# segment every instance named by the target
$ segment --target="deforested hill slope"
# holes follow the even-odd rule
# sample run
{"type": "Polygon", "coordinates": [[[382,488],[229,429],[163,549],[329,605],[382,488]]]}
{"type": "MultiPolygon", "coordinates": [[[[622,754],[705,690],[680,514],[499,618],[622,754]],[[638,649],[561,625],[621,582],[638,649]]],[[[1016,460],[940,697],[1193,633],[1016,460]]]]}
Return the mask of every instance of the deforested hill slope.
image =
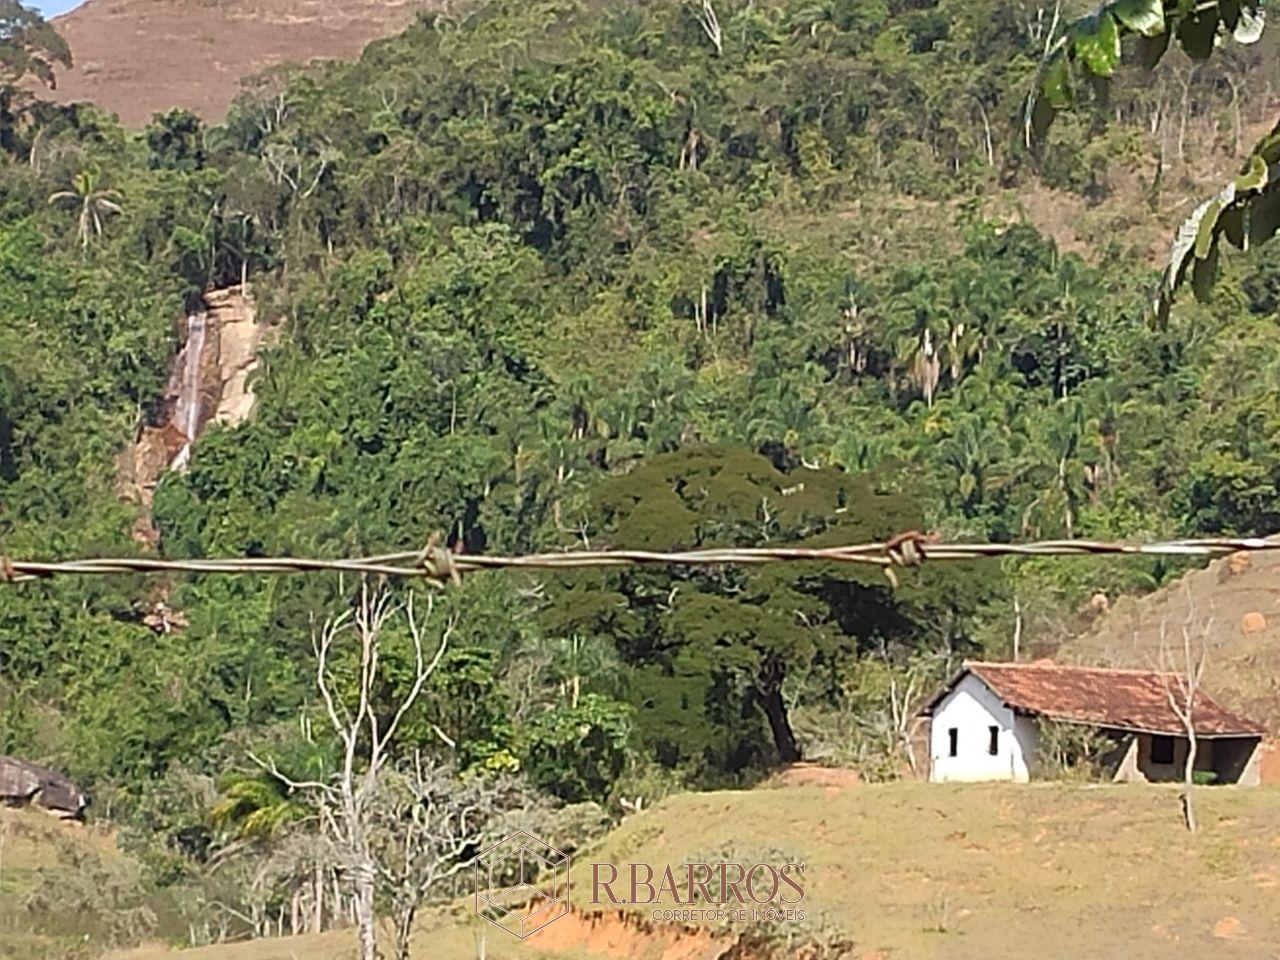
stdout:
{"type": "Polygon", "coordinates": [[[1067,643],[1059,653],[1059,660],[1126,667],[1151,667],[1159,665],[1162,644],[1179,665],[1183,658],[1183,627],[1189,629],[1195,654],[1203,647],[1206,652],[1205,685],[1221,702],[1267,725],[1273,732],[1280,731],[1280,568],[1280,554],[1269,552],[1239,553],[1188,574],[1163,589],[1139,598],[1124,597],[1084,635],[1067,643]]]}
{"type": "Polygon", "coordinates": [[[73,50],[74,68],[60,73],[56,97],[65,102],[92,101],[119,115],[127,126],[141,126],[156,112],[182,106],[210,121],[219,121],[240,89],[241,79],[282,63],[303,63],[316,59],[357,57],[368,42],[403,30],[419,10],[442,7],[446,4],[421,0],[88,0],[85,4],[54,22],[73,50]]]}

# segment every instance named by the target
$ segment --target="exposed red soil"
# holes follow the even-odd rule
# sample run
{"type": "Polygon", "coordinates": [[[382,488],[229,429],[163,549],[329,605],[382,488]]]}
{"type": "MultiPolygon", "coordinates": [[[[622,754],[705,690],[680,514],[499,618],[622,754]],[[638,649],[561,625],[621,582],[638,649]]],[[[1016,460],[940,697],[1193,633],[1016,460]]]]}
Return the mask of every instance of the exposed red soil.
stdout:
{"type": "Polygon", "coordinates": [[[1269,739],[1264,741],[1261,747],[1260,778],[1262,784],[1269,785],[1280,785],[1280,740],[1274,739],[1269,739]]]}
{"type": "Polygon", "coordinates": [[[814,786],[835,787],[856,786],[861,780],[856,770],[834,767],[827,767],[808,762],[799,762],[787,766],[776,773],[769,780],[769,786],[814,786]]]}
{"type": "Polygon", "coordinates": [[[584,950],[594,956],[628,958],[648,957],[652,960],[714,960],[723,956],[730,948],[731,942],[717,939],[709,928],[665,923],[650,923],[640,914],[621,911],[589,912],[573,911],[533,934],[528,940],[530,946],[547,951],[584,950]]]}

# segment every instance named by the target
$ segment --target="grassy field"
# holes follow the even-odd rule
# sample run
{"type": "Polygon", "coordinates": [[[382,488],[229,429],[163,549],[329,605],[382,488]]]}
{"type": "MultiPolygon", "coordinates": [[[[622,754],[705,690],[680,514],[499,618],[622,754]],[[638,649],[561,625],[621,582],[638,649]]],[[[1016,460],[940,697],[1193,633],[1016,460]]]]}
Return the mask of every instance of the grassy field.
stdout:
{"type": "MultiPolygon", "coordinates": [[[[934,785],[915,782],[847,787],[795,787],[679,796],[631,819],[598,846],[574,858],[575,912],[522,942],[470,916],[468,903],[427,916],[416,939],[416,958],[473,958],[485,929],[486,960],[552,955],[571,960],[601,956],[691,960],[720,956],[741,927],[644,925],[613,910],[593,916],[590,907],[590,861],[680,863],[721,855],[726,859],[796,859],[806,863],[806,920],[789,929],[805,936],[822,927],[848,935],[856,958],[1067,958],[1277,957],[1280,930],[1280,788],[1205,788],[1198,791],[1201,829],[1194,837],[1182,830],[1175,788],[1109,785],[934,785]]],[[[351,934],[341,933],[188,951],[182,960],[337,960],[351,955],[351,934]]],[[[160,947],[116,953],[111,960],[174,960],[174,952],[160,947]]]]}
{"type": "Polygon", "coordinates": [[[0,807],[0,960],[11,956],[34,960],[45,957],[73,958],[87,957],[102,952],[95,944],[126,939],[139,907],[146,909],[135,897],[140,871],[137,864],[120,853],[111,834],[92,827],[63,823],[41,812],[12,810],[0,807]],[[84,908],[86,904],[117,904],[121,909],[107,916],[84,908]]]}

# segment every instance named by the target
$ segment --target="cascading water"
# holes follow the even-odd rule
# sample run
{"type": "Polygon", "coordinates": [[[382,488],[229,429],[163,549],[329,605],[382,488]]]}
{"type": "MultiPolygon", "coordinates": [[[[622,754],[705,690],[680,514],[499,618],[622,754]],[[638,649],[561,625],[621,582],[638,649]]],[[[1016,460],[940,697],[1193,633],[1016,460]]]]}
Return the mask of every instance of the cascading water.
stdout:
{"type": "Polygon", "coordinates": [[[174,410],[173,423],[184,436],[183,446],[170,464],[172,470],[183,470],[187,465],[200,423],[201,411],[201,364],[206,332],[207,315],[203,312],[188,315],[188,334],[184,352],[184,365],[181,386],[174,410]]]}

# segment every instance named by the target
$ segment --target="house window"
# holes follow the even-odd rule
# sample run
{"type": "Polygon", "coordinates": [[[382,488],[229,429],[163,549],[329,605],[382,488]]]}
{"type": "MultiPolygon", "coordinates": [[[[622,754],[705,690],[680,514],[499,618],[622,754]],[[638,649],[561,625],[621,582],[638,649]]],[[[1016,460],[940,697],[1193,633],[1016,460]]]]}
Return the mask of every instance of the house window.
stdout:
{"type": "Polygon", "coordinates": [[[999,749],[999,726],[989,726],[989,737],[988,754],[994,756],[998,755],[999,749]]]}
{"type": "Polygon", "coordinates": [[[949,757],[956,757],[958,754],[958,728],[954,727],[948,729],[949,743],[949,757]]]}
{"type": "Polygon", "coordinates": [[[1152,737],[1150,758],[1152,763],[1165,765],[1174,763],[1174,737],[1156,735],[1152,737]]]}

